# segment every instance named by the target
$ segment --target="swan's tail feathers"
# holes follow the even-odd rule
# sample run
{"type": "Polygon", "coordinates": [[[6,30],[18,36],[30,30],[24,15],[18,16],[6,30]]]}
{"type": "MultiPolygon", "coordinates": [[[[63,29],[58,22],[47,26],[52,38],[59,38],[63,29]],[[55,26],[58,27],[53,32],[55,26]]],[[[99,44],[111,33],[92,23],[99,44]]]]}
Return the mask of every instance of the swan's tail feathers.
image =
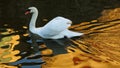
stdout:
{"type": "Polygon", "coordinates": [[[66,29],[66,31],[65,29],[62,33],[63,35],[69,37],[67,38],[77,37],[75,36],[80,36],[84,35],[84,33],[71,31],[71,30],[66,29]]]}

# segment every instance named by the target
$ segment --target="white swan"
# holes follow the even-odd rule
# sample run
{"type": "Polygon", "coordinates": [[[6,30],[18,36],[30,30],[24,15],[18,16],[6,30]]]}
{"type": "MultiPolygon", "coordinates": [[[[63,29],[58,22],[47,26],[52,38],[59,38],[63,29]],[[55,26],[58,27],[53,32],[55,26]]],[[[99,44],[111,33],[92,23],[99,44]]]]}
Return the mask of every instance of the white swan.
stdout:
{"type": "Polygon", "coordinates": [[[27,14],[32,13],[32,17],[29,25],[29,29],[32,33],[36,34],[45,39],[57,39],[64,38],[64,36],[67,36],[69,38],[77,36],[80,36],[84,34],[82,33],[75,32],[68,30],[68,27],[70,27],[72,23],[72,21],[66,18],[58,16],[59,17],[56,17],[49,22],[44,26],[42,27],[36,28],[36,24],[35,26],[38,15],[38,11],[36,7],[29,7],[25,14],[27,14]]]}

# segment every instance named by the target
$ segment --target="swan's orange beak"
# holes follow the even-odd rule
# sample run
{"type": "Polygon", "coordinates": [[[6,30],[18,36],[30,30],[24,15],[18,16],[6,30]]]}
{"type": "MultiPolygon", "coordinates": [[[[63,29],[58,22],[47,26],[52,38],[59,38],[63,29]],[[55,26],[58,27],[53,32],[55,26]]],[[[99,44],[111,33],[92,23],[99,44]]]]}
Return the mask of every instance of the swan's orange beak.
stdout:
{"type": "Polygon", "coordinates": [[[25,13],[25,15],[30,14],[30,9],[27,9],[25,13]]]}
{"type": "Polygon", "coordinates": [[[30,10],[26,10],[25,15],[30,14],[30,10]]]}

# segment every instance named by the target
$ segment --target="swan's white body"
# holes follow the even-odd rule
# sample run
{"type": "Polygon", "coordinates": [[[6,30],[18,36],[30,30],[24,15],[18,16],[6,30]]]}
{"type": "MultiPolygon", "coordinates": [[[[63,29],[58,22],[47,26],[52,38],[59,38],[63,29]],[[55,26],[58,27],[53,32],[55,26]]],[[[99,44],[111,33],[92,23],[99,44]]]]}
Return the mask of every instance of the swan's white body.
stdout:
{"type": "Polygon", "coordinates": [[[29,30],[33,33],[38,35],[42,37],[42,38],[49,39],[57,39],[64,38],[64,36],[67,36],[69,38],[77,36],[80,36],[84,34],[82,33],[75,32],[68,30],[68,27],[70,27],[72,23],[72,21],[63,17],[59,17],[61,16],[55,18],[46,24],[45,26],[37,28],[35,26],[36,20],[38,15],[38,11],[37,8],[33,7],[31,7],[27,9],[30,9],[30,13],[33,13],[29,26],[29,30]]]}

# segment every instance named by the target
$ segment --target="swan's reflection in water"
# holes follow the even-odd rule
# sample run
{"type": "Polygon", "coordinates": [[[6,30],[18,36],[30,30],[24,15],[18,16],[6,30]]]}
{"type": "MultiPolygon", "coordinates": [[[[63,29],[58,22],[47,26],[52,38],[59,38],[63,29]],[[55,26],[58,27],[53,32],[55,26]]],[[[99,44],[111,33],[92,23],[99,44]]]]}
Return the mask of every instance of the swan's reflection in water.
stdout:
{"type": "MultiPolygon", "coordinates": [[[[73,41],[75,43],[79,45],[79,47],[83,49],[84,50],[86,50],[85,47],[88,47],[89,44],[89,49],[91,53],[92,51],[92,55],[90,54],[85,53],[77,49],[76,50],[75,49],[76,53],[66,54],[57,56],[50,58],[43,57],[42,60],[43,58],[46,62],[46,64],[43,64],[42,67],[45,68],[60,68],[60,66],[64,68],[72,67],[77,68],[85,68],[86,66],[90,68],[120,68],[120,45],[119,47],[120,43],[119,41],[120,35],[120,22],[119,20],[117,21],[110,22],[104,23],[95,23],[85,22],[71,27],[70,29],[77,30],[75,31],[80,31],[87,34],[85,36],[82,40],[81,38],[77,40],[73,41]],[[82,60],[76,65],[74,65],[72,59],[71,55],[76,57],[76,56],[80,58],[82,60]],[[80,66],[84,65],[85,63],[85,66],[83,67],[80,66]],[[62,58],[61,60],[61,57],[65,57],[67,58],[62,58]],[[78,44],[81,43],[83,44],[78,44]]],[[[35,58],[38,58],[36,59],[25,59],[30,55],[31,55],[33,50],[30,48],[30,44],[26,42],[29,38],[25,33],[27,33],[26,30],[23,29],[18,31],[19,30],[7,29],[0,28],[0,68],[22,68],[31,68],[29,67],[36,68],[40,68],[41,61],[40,56],[35,58]],[[32,67],[35,66],[37,67],[32,67]],[[31,66],[32,65],[34,66],[31,66]]]]}
{"type": "Polygon", "coordinates": [[[40,68],[40,64],[41,64],[43,63],[41,59],[40,58],[38,59],[26,59],[26,57],[32,54],[32,50],[30,48],[30,44],[25,41],[28,39],[28,35],[26,34],[20,33],[20,31],[15,31],[12,29],[8,29],[8,28],[6,29],[0,28],[1,29],[0,32],[0,68],[40,68]]]}

